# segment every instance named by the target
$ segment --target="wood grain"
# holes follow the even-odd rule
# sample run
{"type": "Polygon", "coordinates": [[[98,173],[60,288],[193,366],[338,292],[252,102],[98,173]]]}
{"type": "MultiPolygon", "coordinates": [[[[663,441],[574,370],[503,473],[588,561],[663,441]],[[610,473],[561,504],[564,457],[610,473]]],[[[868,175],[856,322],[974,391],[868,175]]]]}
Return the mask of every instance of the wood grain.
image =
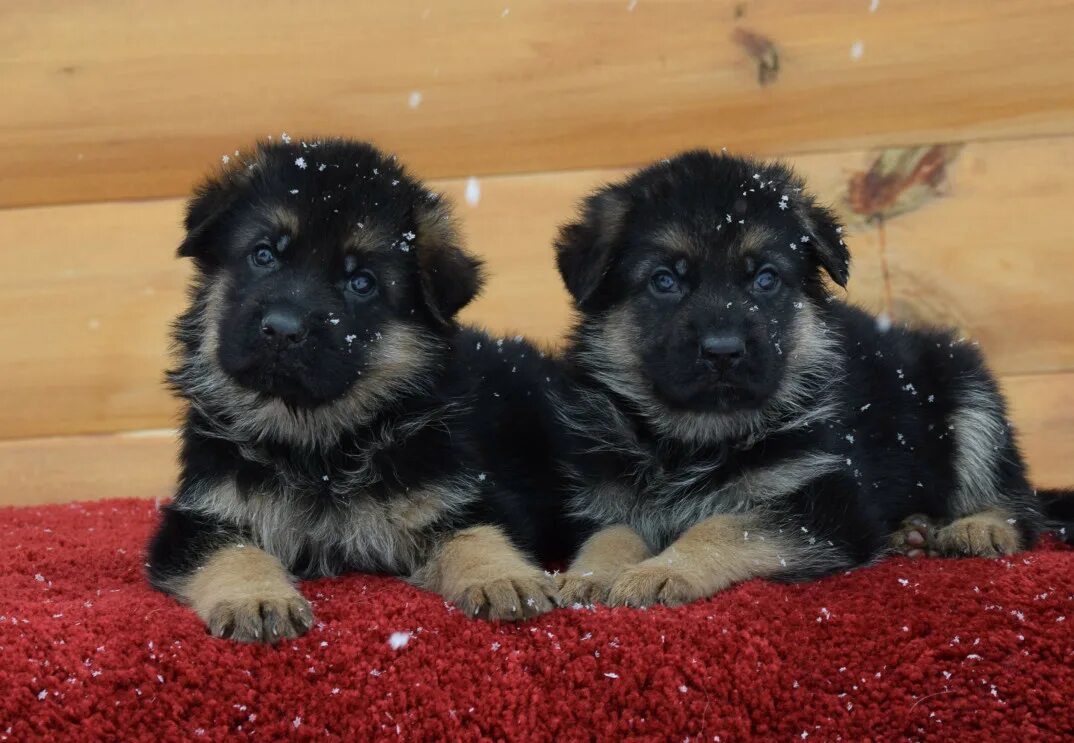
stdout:
{"type": "MultiPolygon", "coordinates": [[[[172,256],[180,237],[181,201],[164,201],[0,210],[0,290],[0,411],[0,439],[174,426],[178,408],[161,384],[167,358],[167,326],[183,305],[188,266],[172,256]]],[[[556,343],[569,323],[570,309],[553,261],[551,241],[558,225],[572,215],[575,202],[596,185],[620,175],[620,171],[581,171],[530,176],[505,176],[482,179],[480,203],[470,207],[463,198],[465,180],[438,181],[433,184],[454,197],[471,247],[488,260],[491,278],[485,295],[464,312],[463,319],[502,334],[521,333],[546,343],[556,343]]],[[[874,234],[866,229],[855,242],[857,254],[853,296],[875,307],[883,294],[874,234]]],[[[803,157],[797,164],[834,201],[847,174],[863,160],[860,153],[803,157]]]]}
{"type": "Polygon", "coordinates": [[[947,176],[936,198],[883,224],[884,252],[890,276],[894,317],[911,321],[924,320],[952,325],[980,342],[993,367],[1005,374],[1074,370],[1074,293],[1066,285],[1074,276],[1074,208],[1074,139],[968,145],[947,169],[947,176]]]}
{"type": "Polygon", "coordinates": [[[177,441],[172,431],[150,431],[133,434],[118,434],[99,436],[77,436],[0,442],[0,505],[22,505],[97,500],[108,498],[167,498],[172,495],[177,473],[176,463],[177,441]]]}
{"type": "Polygon", "coordinates": [[[372,139],[395,151],[427,178],[624,166],[697,145],[773,153],[852,149],[894,144],[1073,133],[1074,116],[1074,3],[1069,0],[946,0],[883,0],[872,13],[867,0],[815,0],[804,4],[751,0],[591,0],[587,2],[516,0],[508,5],[466,0],[434,6],[426,2],[358,3],[336,0],[299,6],[282,0],[160,2],[41,0],[0,4],[0,57],[5,105],[0,110],[0,206],[176,196],[185,193],[209,163],[266,135],[351,135],[372,139]]]}
{"type": "MultiPolygon", "coordinates": [[[[0,442],[0,505],[24,505],[119,497],[167,498],[172,494],[176,475],[175,453],[177,445],[173,433],[168,431],[150,431],[133,434],[80,436],[0,442]]],[[[1074,373],[1009,377],[1001,380],[1011,402],[1012,417],[1020,433],[1034,484],[1040,487],[1062,487],[1074,484],[1074,460],[1069,455],[1074,449],[1074,411],[1068,403],[1074,394],[1074,373]]]]}
{"type": "Polygon", "coordinates": [[[1019,434],[1020,442],[1028,463],[1032,482],[1036,487],[1070,488],[1074,486],[1074,425],[1074,373],[1024,375],[1001,378],[1001,385],[1008,398],[1011,418],[1019,434]]]}

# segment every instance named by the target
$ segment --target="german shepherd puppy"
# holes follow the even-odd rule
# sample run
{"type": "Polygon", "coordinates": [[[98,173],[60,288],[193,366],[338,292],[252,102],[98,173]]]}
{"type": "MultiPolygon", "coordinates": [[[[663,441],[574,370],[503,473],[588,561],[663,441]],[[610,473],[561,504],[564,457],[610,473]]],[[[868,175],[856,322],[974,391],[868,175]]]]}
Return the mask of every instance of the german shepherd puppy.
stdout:
{"type": "Polygon", "coordinates": [[[579,220],[562,228],[556,244],[558,267],[580,315],[566,353],[579,387],[561,400],[562,421],[573,429],[575,455],[569,459],[573,511],[610,527],[589,538],[568,573],[560,577],[562,600],[626,605],[677,604],[697,599],[754,576],[797,582],[868,563],[893,549],[984,556],[1009,554],[1032,544],[1043,527],[1042,507],[1030,486],[1000,392],[975,347],[943,330],[884,328],[876,319],[830,296],[825,276],[843,288],[849,277],[849,256],[837,218],[806,191],[801,180],[785,166],[695,150],[661,162],[589,196],[579,220]]]}
{"type": "Polygon", "coordinates": [[[522,619],[553,608],[556,586],[536,561],[563,559],[573,546],[557,515],[562,510],[546,480],[555,469],[545,456],[543,391],[557,372],[554,363],[522,340],[500,341],[457,327],[454,318],[482,287],[481,263],[461,247],[448,203],[368,143],[335,141],[265,144],[233,160],[201,186],[189,204],[180,256],[192,258],[196,267],[188,306],[173,330],[179,365],[168,375],[175,392],[186,401],[178,491],[149,547],[149,576],[153,585],[191,606],[215,635],[265,643],[303,634],[313,621],[310,605],[293,586],[292,577],[329,576],[352,570],[397,574],[452,601],[466,614],[498,619],[522,619]]]}

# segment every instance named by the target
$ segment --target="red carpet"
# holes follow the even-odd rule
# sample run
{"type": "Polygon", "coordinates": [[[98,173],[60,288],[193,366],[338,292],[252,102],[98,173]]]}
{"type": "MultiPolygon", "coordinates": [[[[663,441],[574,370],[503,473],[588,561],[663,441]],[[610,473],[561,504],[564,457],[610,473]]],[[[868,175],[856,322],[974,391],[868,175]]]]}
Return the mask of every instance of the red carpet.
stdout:
{"type": "Polygon", "coordinates": [[[562,610],[520,627],[467,620],[438,599],[394,580],[359,575],[304,584],[320,621],[306,637],[275,649],[236,645],[207,637],[195,616],[148,588],[142,578],[142,547],[156,517],[151,503],[118,502],[0,510],[0,543],[6,562],[0,589],[0,738],[12,740],[211,740],[251,733],[255,738],[428,739],[603,740],[625,737],[652,740],[728,741],[754,737],[782,740],[938,739],[1058,740],[1074,728],[1074,552],[1053,542],[1013,560],[896,561],[810,585],[785,587],[753,581],[713,600],[677,610],[562,610]],[[396,632],[410,632],[406,645],[394,650],[388,639],[396,632]]]}

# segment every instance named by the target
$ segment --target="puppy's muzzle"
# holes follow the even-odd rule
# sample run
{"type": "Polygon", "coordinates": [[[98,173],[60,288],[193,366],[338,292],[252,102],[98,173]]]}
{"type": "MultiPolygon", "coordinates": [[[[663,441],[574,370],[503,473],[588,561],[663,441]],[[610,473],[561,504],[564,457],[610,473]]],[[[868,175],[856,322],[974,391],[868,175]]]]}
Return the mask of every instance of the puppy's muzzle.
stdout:
{"type": "Polygon", "coordinates": [[[732,368],[737,365],[745,354],[745,343],[742,337],[732,333],[710,333],[701,337],[699,341],[699,359],[712,370],[732,368]]]}
{"type": "Polygon", "coordinates": [[[274,307],[266,311],[262,317],[261,324],[262,341],[279,349],[284,349],[299,345],[304,342],[308,334],[308,329],[302,316],[292,308],[284,307],[274,307]]]}

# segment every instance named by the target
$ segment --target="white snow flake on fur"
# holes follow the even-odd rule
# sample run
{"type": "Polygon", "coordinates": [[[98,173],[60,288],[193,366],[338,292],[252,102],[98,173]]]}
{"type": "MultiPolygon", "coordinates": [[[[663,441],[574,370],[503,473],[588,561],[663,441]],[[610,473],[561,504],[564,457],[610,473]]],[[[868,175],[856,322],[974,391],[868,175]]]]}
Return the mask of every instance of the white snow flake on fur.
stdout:
{"type": "Polygon", "coordinates": [[[398,650],[406,646],[409,642],[412,636],[410,632],[393,632],[389,638],[389,644],[393,650],[398,650]]]}
{"type": "Polygon", "coordinates": [[[415,109],[420,106],[424,95],[419,91],[412,91],[409,95],[408,104],[411,109],[415,109]]]}
{"type": "Polygon", "coordinates": [[[303,157],[298,157],[294,162],[297,167],[304,170],[307,168],[307,163],[303,157]]]}
{"type": "Polygon", "coordinates": [[[850,55],[851,59],[856,61],[862,58],[864,51],[864,41],[858,40],[851,46],[850,55]]]}
{"type": "Polygon", "coordinates": [[[611,672],[605,672],[604,676],[611,679],[618,679],[619,675],[615,673],[611,672]]]}

